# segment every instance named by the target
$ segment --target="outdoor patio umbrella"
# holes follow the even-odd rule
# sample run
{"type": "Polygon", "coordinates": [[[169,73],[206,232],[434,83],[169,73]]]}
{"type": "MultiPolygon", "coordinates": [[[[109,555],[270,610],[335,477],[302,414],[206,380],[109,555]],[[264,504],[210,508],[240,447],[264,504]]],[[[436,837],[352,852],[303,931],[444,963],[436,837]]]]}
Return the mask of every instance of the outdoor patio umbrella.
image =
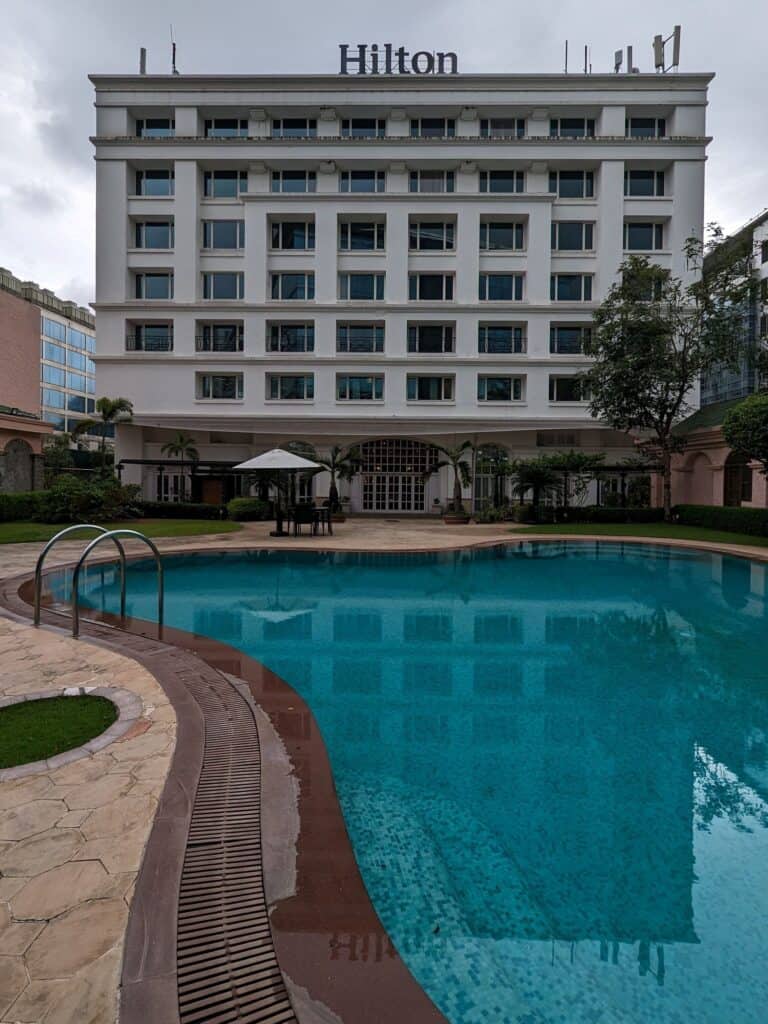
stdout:
{"type": "MultiPolygon", "coordinates": [[[[291,452],[280,449],[274,449],[234,466],[236,470],[251,472],[277,472],[279,485],[280,476],[283,472],[290,473],[323,469],[320,465],[310,460],[291,452]]],[[[270,536],[285,536],[287,532],[283,528],[283,513],[280,487],[278,486],[276,514],[276,527],[270,536]]]]}

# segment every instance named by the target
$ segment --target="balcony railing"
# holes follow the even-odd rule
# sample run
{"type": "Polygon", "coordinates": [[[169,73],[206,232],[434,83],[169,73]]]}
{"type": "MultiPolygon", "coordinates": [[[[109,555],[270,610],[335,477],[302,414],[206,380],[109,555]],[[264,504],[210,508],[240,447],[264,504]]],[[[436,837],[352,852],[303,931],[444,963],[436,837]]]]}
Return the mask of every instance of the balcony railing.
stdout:
{"type": "Polygon", "coordinates": [[[126,351],[133,352],[168,352],[173,351],[173,334],[169,333],[163,337],[148,337],[134,333],[126,335],[126,351]]]}
{"type": "Polygon", "coordinates": [[[244,347],[242,332],[230,338],[219,338],[206,333],[197,333],[195,336],[195,350],[198,352],[212,352],[216,353],[237,352],[242,352],[244,347]]]}

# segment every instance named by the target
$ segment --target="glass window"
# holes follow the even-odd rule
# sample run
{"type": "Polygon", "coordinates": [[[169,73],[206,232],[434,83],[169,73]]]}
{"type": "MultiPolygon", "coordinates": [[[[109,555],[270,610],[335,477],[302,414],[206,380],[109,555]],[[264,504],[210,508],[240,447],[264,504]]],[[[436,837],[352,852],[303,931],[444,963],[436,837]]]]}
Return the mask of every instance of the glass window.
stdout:
{"type": "Polygon", "coordinates": [[[163,222],[138,222],[135,226],[135,247],[147,249],[172,249],[174,245],[173,236],[173,223],[169,221],[163,222]]]}
{"type": "Polygon", "coordinates": [[[70,327],[68,331],[68,342],[71,346],[84,351],[86,349],[88,340],[93,340],[92,336],[88,336],[83,332],[74,328],[70,327]]]}
{"type": "Polygon", "coordinates": [[[136,133],[137,137],[152,137],[156,138],[171,137],[175,136],[175,119],[168,117],[154,117],[150,118],[136,119],[136,133]]]}
{"type": "Polygon", "coordinates": [[[317,131],[317,123],[316,119],[306,118],[281,118],[272,120],[272,138],[303,138],[316,137],[317,131]]]}
{"type": "Polygon", "coordinates": [[[624,249],[630,251],[646,251],[663,249],[663,224],[648,222],[643,223],[635,222],[624,222],[624,249]]]}
{"type": "Polygon", "coordinates": [[[67,407],[68,411],[85,413],[86,400],[85,396],[79,395],[69,395],[67,398],[67,407]]]}
{"type": "Polygon", "coordinates": [[[239,194],[247,191],[247,171],[230,170],[204,171],[204,197],[209,198],[237,198],[239,194]]]}
{"type": "Polygon", "coordinates": [[[132,332],[127,333],[126,346],[128,351],[171,351],[173,347],[173,325],[169,323],[134,324],[132,332]]]}
{"type": "Polygon", "coordinates": [[[86,388],[86,379],[84,375],[76,373],[67,372],[66,379],[67,377],[67,387],[73,390],[85,392],[86,388]]]}
{"type": "Polygon", "coordinates": [[[174,171],[170,169],[152,169],[150,170],[140,170],[136,172],[136,196],[174,196],[174,171]]]}
{"type": "Polygon", "coordinates": [[[550,120],[550,137],[576,138],[594,137],[595,133],[595,120],[591,118],[569,117],[550,120]]]}
{"type": "Polygon", "coordinates": [[[314,399],[314,378],[313,374],[297,375],[285,375],[267,374],[267,397],[271,400],[277,400],[302,401],[314,399]]]}
{"type": "Polygon", "coordinates": [[[579,377],[549,376],[549,402],[580,402],[589,400],[589,393],[585,382],[579,377]]]}
{"type": "Polygon", "coordinates": [[[384,273],[375,274],[359,273],[341,273],[339,277],[339,298],[343,300],[375,300],[382,301],[384,296],[384,273]]]}
{"type": "Polygon", "coordinates": [[[135,298],[152,300],[173,299],[173,273],[158,273],[148,272],[146,273],[137,273],[135,279],[135,298]]]}
{"type": "Polygon", "coordinates": [[[409,191],[413,193],[454,193],[455,181],[455,173],[451,171],[431,170],[415,170],[410,172],[409,179],[409,191]]]}
{"type": "Polygon", "coordinates": [[[67,397],[65,392],[45,387],[41,389],[41,397],[42,405],[58,409],[64,409],[66,406],[67,397]]]}
{"type": "Polygon", "coordinates": [[[588,222],[576,222],[563,221],[551,223],[551,246],[554,251],[584,251],[593,249],[593,224],[588,222]]]}
{"type": "Polygon", "coordinates": [[[453,299],[453,275],[447,274],[414,273],[409,275],[409,299],[413,301],[448,301],[453,299]]]}
{"type": "Polygon", "coordinates": [[[76,352],[70,350],[67,354],[67,365],[72,368],[84,372],[86,369],[86,357],[84,353],[76,352]]]}
{"type": "Polygon", "coordinates": [[[454,249],[454,236],[455,228],[452,222],[412,222],[409,226],[409,249],[417,251],[442,251],[454,249]]]}
{"type": "Polygon", "coordinates": [[[407,401],[453,401],[454,377],[433,376],[407,376],[407,401]]]}
{"type": "Polygon", "coordinates": [[[65,417],[62,415],[54,412],[44,411],[42,417],[45,422],[51,423],[56,430],[65,430],[65,417]]]}
{"type": "Polygon", "coordinates": [[[86,379],[86,392],[90,394],[95,394],[95,380],[90,377],[86,379]]]}
{"type": "Polygon", "coordinates": [[[340,172],[340,191],[346,193],[380,193],[385,191],[385,170],[347,170],[340,172]]]}
{"type": "Polygon", "coordinates": [[[525,134],[525,118],[491,118],[489,119],[481,119],[480,124],[480,133],[481,137],[488,138],[500,137],[507,138],[522,138],[525,134]]]}
{"type": "Polygon", "coordinates": [[[383,250],[385,243],[385,224],[378,222],[370,222],[347,221],[339,223],[339,250],[364,251],[383,250]]]}
{"type": "Polygon", "coordinates": [[[244,248],[245,243],[245,225],[244,220],[216,220],[216,221],[203,221],[203,248],[208,249],[236,250],[244,248]]]}
{"type": "Polygon", "coordinates": [[[381,138],[385,137],[386,131],[386,123],[384,119],[368,118],[353,118],[351,119],[343,119],[341,133],[343,137],[356,138],[372,138],[376,137],[381,138]]]}
{"type": "Polygon", "coordinates": [[[237,272],[207,272],[202,274],[203,280],[203,299],[210,300],[234,300],[243,298],[244,290],[244,274],[237,272]]]}
{"type": "Polygon", "coordinates": [[[314,352],[314,323],[274,323],[269,326],[268,341],[268,351],[272,352],[293,353],[314,352]]]}
{"type": "Polygon", "coordinates": [[[557,194],[561,198],[594,198],[594,171],[569,170],[549,172],[549,191],[557,194]]]}
{"type": "Polygon", "coordinates": [[[196,374],[196,399],[238,400],[243,399],[243,374],[196,374]]]}
{"type": "Polygon", "coordinates": [[[297,301],[314,299],[314,273],[273,273],[271,277],[271,295],[272,299],[297,301]]]}
{"type": "Polygon", "coordinates": [[[363,376],[337,375],[337,381],[336,396],[339,401],[376,401],[383,400],[384,380],[383,376],[363,376]]]}
{"type": "Polygon", "coordinates": [[[637,138],[664,138],[666,133],[666,122],[665,118],[646,117],[632,117],[625,120],[625,133],[628,137],[637,138]]]}
{"type": "Polygon", "coordinates": [[[484,301],[522,301],[523,293],[523,274],[491,274],[481,273],[479,277],[479,300],[484,301]]]}
{"type": "Polygon", "coordinates": [[[664,196],[664,172],[651,170],[625,170],[624,179],[624,191],[626,196],[635,197],[643,197],[664,196]]]}
{"type": "Polygon", "coordinates": [[[477,401],[498,402],[520,401],[522,397],[522,377],[497,376],[478,376],[477,401]]]}
{"type": "Polygon", "coordinates": [[[454,351],[455,329],[454,324],[445,324],[430,323],[426,324],[408,324],[408,351],[412,353],[431,354],[440,354],[454,351]]]}
{"type": "Polygon", "coordinates": [[[86,372],[90,374],[95,374],[95,364],[93,360],[86,358],[86,372]]]}
{"type": "Polygon", "coordinates": [[[278,170],[272,172],[271,181],[271,192],[276,193],[314,193],[316,189],[316,172],[300,170],[278,170]]]}
{"type": "Polygon", "coordinates": [[[761,242],[760,253],[761,251],[761,264],[768,262],[768,240],[761,242]]]}
{"type": "Polygon", "coordinates": [[[243,351],[244,344],[243,335],[243,325],[236,323],[212,323],[200,325],[196,338],[196,351],[223,352],[236,352],[243,351]]]}
{"type": "Polygon", "coordinates": [[[478,338],[478,352],[485,354],[519,354],[525,352],[525,340],[523,327],[515,325],[493,324],[480,324],[478,338]]]}
{"type": "Polygon", "coordinates": [[[480,172],[480,191],[490,193],[520,193],[524,192],[525,174],[523,170],[493,170],[480,172]]]}
{"type": "Polygon", "coordinates": [[[315,248],[315,226],[313,221],[273,221],[271,225],[271,248],[278,250],[311,250],[315,248]]]}
{"type": "Polygon", "coordinates": [[[62,364],[66,363],[66,350],[60,346],[48,341],[43,341],[42,348],[42,355],[44,359],[54,362],[62,364]]]}
{"type": "Polygon", "coordinates": [[[591,327],[582,325],[552,324],[550,328],[550,352],[554,354],[582,354],[584,342],[591,338],[591,327]]]}
{"type": "Polygon", "coordinates": [[[89,353],[94,354],[95,352],[95,337],[87,334],[86,339],[86,348],[89,353]]]}
{"type": "Polygon", "coordinates": [[[550,297],[552,301],[591,301],[592,295],[592,275],[586,274],[551,274],[550,297]]]}
{"type": "Polygon", "coordinates": [[[491,251],[509,251],[522,250],[524,246],[524,224],[520,222],[480,222],[480,249],[491,251]]]}
{"type": "Polygon", "coordinates": [[[205,136],[211,138],[248,137],[248,123],[247,119],[230,118],[215,118],[205,120],[205,136]]]}
{"type": "Polygon", "coordinates": [[[411,119],[410,126],[410,133],[412,137],[429,138],[434,138],[451,137],[455,136],[455,119],[445,118],[427,117],[421,118],[411,119]]]}
{"type": "Polygon", "coordinates": [[[66,342],[66,326],[63,324],[43,316],[42,321],[42,332],[45,336],[62,342],[66,342]]]}
{"type": "Polygon", "coordinates": [[[384,326],[379,324],[355,323],[337,323],[337,352],[353,354],[380,353],[384,351],[384,326]]]}

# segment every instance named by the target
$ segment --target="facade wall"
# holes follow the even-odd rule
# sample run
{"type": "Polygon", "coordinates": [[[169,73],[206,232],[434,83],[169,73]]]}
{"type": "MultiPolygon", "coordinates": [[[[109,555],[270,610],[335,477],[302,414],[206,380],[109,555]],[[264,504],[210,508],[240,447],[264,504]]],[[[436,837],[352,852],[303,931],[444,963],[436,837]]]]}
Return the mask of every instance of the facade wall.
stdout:
{"type": "Polygon", "coordinates": [[[40,362],[40,323],[38,310],[25,300],[0,288],[0,364],[2,368],[0,375],[0,404],[34,414],[40,414],[39,370],[40,362]]]}
{"type": "Polygon", "coordinates": [[[565,446],[628,454],[632,446],[592,420],[587,405],[552,379],[576,377],[586,366],[584,355],[551,345],[553,326],[590,326],[593,309],[608,292],[624,254],[628,225],[660,224],[663,240],[651,257],[685,280],[690,274],[680,251],[687,235],[702,231],[707,76],[437,76],[414,83],[394,77],[177,78],[97,77],[97,298],[99,391],[132,399],[135,425],[118,431],[118,456],[151,459],[170,430],[194,431],[204,458],[245,457],[285,440],[304,439],[321,446],[373,438],[412,437],[453,444],[466,438],[503,444],[514,457],[537,453],[541,432],[565,446]],[[367,323],[383,326],[384,350],[355,355],[338,349],[340,326],[367,323]],[[270,351],[271,328],[289,322],[311,323],[315,335],[311,352],[270,351]],[[409,326],[447,324],[454,335],[451,350],[431,355],[409,349],[409,326]],[[343,226],[360,221],[384,225],[384,247],[368,251],[340,249],[343,226]],[[234,250],[204,248],[204,221],[243,221],[245,245],[234,250]],[[235,323],[242,328],[242,350],[215,353],[201,350],[201,335],[209,323],[235,323]],[[272,248],[273,224],[285,221],[311,223],[315,242],[307,251],[272,248]],[[451,224],[455,244],[448,250],[423,250],[412,246],[412,224],[451,224]],[[414,299],[409,279],[418,274],[448,274],[452,287],[451,298],[414,299]],[[273,274],[313,274],[314,296],[296,299],[273,295],[273,274]],[[343,274],[383,274],[383,293],[368,301],[345,296],[343,274]],[[521,244],[516,248],[483,248],[480,234],[487,224],[521,224],[521,244]],[[514,352],[481,352],[478,335],[485,326],[519,328],[514,352]],[[351,401],[341,398],[339,377],[383,378],[381,397],[351,401]],[[206,196],[206,175],[213,171],[241,171],[244,189],[230,198],[206,196]],[[241,273],[242,298],[206,298],[206,273],[241,273]],[[450,377],[450,395],[443,401],[415,398],[407,380],[416,376],[450,377]],[[137,297],[137,277],[173,273],[172,299],[137,297]],[[274,377],[311,376],[313,393],[304,399],[274,397],[274,377]],[[592,238],[581,250],[553,247],[553,232],[575,223],[589,226],[592,238]],[[521,277],[520,292],[508,298],[485,299],[482,280],[496,274],[521,277]],[[344,174],[363,170],[384,174],[383,191],[343,192],[344,174]],[[628,171],[658,172],[661,195],[624,194],[628,171]],[[274,192],[275,174],[307,171],[314,176],[313,192],[274,192]],[[173,225],[173,240],[163,249],[141,246],[141,225],[159,221],[173,225]],[[357,116],[384,122],[384,138],[344,138],[344,124],[357,116]],[[142,176],[162,169],[173,173],[173,196],[141,195],[142,176]],[[413,192],[412,175],[439,171],[452,175],[452,191],[413,192]],[[238,375],[230,399],[205,396],[203,376],[238,375]],[[206,137],[207,123],[219,116],[242,121],[242,138],[206,137]],[[633,137],[628,118],[665,118],[663,138],[633,137]],[[563,196],[552,176],[579,172],[590,182],[582,196],[563,196]],[[144,327],[166,323],[173,331],[160,351],[136,342],[144,327]],[[438,137],[414,137],[412,123],[433,116],[454,122],[438,137]],[[312,137],[279,137],[283,119],[305,117],[315,123],[312,137]],[[518,172],[520,190],[483,191],[486,174],[518,172]],[[557,275],[584,275],[592,294],[558,295],[557,275]],[[155,138],[138,135],[147,116],[167,117],[168,129],[155,138]],[[560,137],[552,126],[569,117],[583,120],[582,137],[560,137]],[[482,134],[495,117],[523,127],[511,132],[482,134]],[[486,378],[506,382],[491,389],[510,396],[483,400],[486,378]],[[219,437],[227,433],[240,435],[234,446],[219,437]]]}

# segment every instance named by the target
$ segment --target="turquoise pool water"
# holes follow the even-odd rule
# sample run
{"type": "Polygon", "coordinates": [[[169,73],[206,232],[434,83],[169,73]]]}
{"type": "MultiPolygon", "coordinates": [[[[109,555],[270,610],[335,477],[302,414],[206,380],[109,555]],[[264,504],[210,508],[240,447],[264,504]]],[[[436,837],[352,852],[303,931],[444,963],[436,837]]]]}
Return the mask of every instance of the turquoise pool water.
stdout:
{"type": "MultiPolygon", "coordinates": [[[[225,641],[259,659],[294,686],[308,702],[324,735],[355,854],[376,909],[409,967],[452,1024],[766,1024],[768,1007],[768,566],[716,555],[642,546],[568,542],[432,556],[354,556],[290,552],[167,557],[167,623],[225,641]]],[[[130,570],[129,613],[150,620],[155,614],[154,575],[148,564],[130,570]]],[[[89,602],[117,611],[115,573],[94,569],[83,588],[89,602]]]]}

